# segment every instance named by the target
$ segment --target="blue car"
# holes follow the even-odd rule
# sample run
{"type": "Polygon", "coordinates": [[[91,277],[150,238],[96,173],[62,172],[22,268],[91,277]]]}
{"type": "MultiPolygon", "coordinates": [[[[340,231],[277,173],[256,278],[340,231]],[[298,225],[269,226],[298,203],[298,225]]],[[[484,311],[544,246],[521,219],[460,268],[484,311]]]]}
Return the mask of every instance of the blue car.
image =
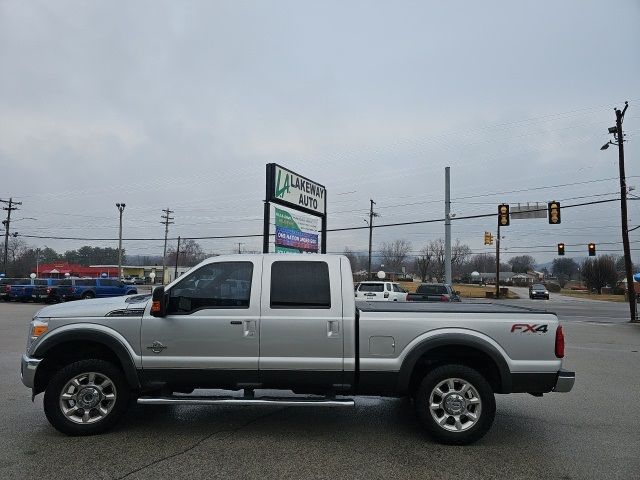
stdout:
{"type": "Polygon", "coordinates": [[[63,301],[80,299],[101,298],[137,294],[137,290],[135,286],[127,285],[123,282],[117,279],[107,278],[70,278],[61,280],[57,288],[57,295],[63,301]]]}
{"type": "Polygon", "coordinates": [[[29,278],[4,278],[0,283],[0,295],[3,300],[8,301],[12,301],[10,300],[25,302],[30,301],[33,290],[33,281],[29,278]]]}

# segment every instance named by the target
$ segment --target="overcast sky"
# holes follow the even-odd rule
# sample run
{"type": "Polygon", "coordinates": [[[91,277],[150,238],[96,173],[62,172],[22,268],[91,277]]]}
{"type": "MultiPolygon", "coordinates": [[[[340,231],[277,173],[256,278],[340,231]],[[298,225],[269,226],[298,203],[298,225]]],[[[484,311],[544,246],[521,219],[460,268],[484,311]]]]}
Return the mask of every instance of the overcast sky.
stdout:
{"type": "MultiPolygon", "coordinates": [[[[625,121],[628,184],[640,187],[640,4],[637,0],[509,2],[345,1],[43,1],[0,0],[0,197],[23,201],[11,229],[22,234],[49,236],[117,237],[118,215],[115,202],[125,202],[124,237],[162,237],[161,209],[169,207],[176,212],[170,236],[261,234],[265,163],[276,162],[327,186],[329,228],[364,226],[370,198],[376,200],[380,223],[443,218],[444,167],[451,166],[453,212],[458,216],[495,212],[499,203],[562,201],[562,205],[616,197],[619,191],[616,149],[599,150],[615,120],[613,108],[631,102],[625,121]]],[[[556,242],[565,242],[569,253],[594,240],[601,250],[621,251],[619,203],[563,210],[561,226],[551,226],[544,220],[514,222],[504,233],[504,256],[530,252],[540,263],[554,259],[556,242]]],[[[417,252],[428,241],[444,235],[442,223],[375,230],[374,249],[390,239],[406,238],[417,252]]],[[[479,252],[492,250],[482,245],[484,230],[495,230],[494,218],[454,221],[453,235],[479,252]]],[[[329,233],[328,251],[367,250],[367,231],[329,233]]],[[[117,243],[27,239],[29,243],[62,251],[88,244],[117,247],[117,243]]],[[[163,242],[124,242],[128,254],[160,254],[163,242]]],[[[235,239],[200,242],[207,251],[225,254],[237,245],[235,239]]],[[[630,228],[640,224],[640,204],[630,202],[630,228]]],[[[261,239],[242,239],[245,248],[260,250],[261,239]]],[[[632,232],[632,247],[640,250],[640,232],[632,232]]]]}

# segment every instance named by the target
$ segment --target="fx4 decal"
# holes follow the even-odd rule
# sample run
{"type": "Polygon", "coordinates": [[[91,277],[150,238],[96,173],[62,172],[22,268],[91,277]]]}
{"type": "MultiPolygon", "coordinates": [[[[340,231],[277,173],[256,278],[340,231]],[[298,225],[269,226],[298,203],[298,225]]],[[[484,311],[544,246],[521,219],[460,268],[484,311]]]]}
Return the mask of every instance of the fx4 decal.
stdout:
{"type": "Polygon", "coordinates": [[[511,328],[511,333],[518,331],[522,333],[548,333],[548,324],[541,325],[531,324],[513,324],[511,328]]]}

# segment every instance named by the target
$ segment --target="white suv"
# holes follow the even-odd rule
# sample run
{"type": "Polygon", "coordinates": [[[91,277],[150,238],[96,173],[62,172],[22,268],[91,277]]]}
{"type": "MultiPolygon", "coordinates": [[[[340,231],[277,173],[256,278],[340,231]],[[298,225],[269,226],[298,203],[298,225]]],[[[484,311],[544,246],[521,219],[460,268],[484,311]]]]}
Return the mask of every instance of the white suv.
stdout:
{"type": "Polygon", "coordinates": [[[355,293],[356,300],[377,301],[406,301],[407,293],[398,283],[381,281],[366,281],[360,283],[357,287],[355,293]]]}

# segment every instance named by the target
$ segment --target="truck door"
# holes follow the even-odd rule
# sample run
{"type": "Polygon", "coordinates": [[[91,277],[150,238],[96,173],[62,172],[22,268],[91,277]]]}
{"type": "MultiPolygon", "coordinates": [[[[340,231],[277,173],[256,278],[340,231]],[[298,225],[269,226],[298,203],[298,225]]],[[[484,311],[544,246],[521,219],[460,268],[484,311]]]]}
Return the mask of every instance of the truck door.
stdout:
{"type": "Polygon", "coordinates": [[[307,258],[300,256],[294,260],[287,260],[282,257],[264,257],[262,312],[260,326],[260,380],[265,387],[308,389],[334,389],[343,384],[343,353],[342,280],[339,257],[323,257],[320,261],[311,256],[307,258]]]}
{"type": "Polygon", "coordinates": [[[145,314],[142,322],[141,345],[143,372],[148,381],[169,381],[174,384],[184,384],[225,388],[258,381],[260,290],[262,267],[261,261],[224,261],[208,263],[186,274],[176,283],[167,289],[168,298],[167,313],[166,317],[155,317],[145,314]]]}

